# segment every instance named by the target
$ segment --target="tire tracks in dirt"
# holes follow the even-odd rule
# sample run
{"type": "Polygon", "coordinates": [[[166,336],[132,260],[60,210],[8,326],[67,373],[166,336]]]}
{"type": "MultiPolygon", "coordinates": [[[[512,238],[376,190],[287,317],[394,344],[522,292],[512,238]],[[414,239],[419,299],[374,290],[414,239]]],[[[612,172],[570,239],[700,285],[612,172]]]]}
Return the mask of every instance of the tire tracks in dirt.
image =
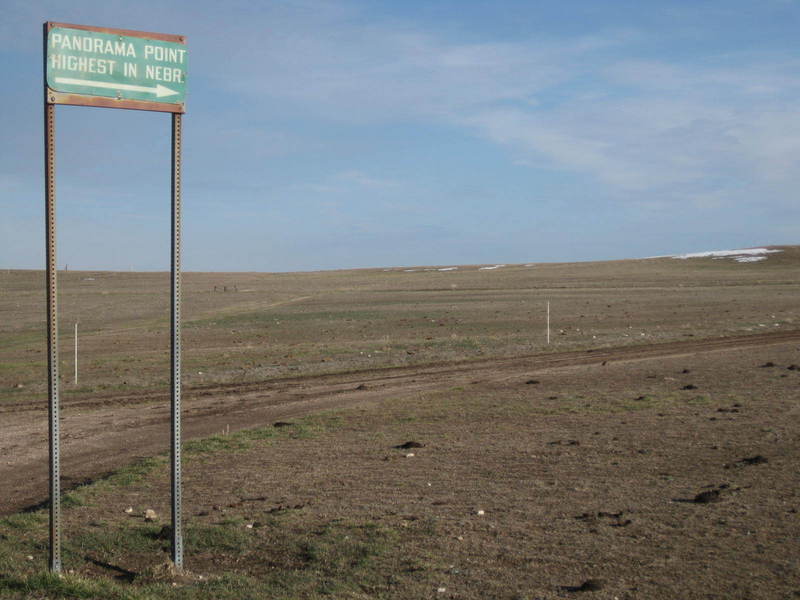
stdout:
{"type": "MultiPolygon", "coordinates": [[[[518,365],[527,368],[547,368],[571,365],[581,365],[665,356],[770,345],[796,341],[800,343],[800,329],[756,334],[622,346],[583,350],[542,353],[502,358],[470,359],[420,365],[385,367],[342,373],[306,375],[253,382],[216,383],[182,388],[182,398],[189,401],[209,396],[228,395],[240,395],[270,389],[286,391],[301,388],[316,382],[321,386],[356,382],[363,383],[397,380],[416,377],[452,374],[468,371],[481,371],[518,365]]],[[[124,406],[164,401],[170,396],[168,390],[157,391],[146,390],[133,394],[99,394],[89,398],[61,398],[61,408],[100,408],[104,406],[124,406]]],[[[0,404],[0,414],[24,411],[44,411],[48,407],[43,403],[35,404],[27,401],[0,404]]]]}
{"type": "MultiPolygon", "coordinates": [[[[432,391],[475,382],[500,381],[527,376],[540,371],[606,363],[634,362],[686,355],[734,350],[800,342],[800,329],[752,335],[562,352],[543,353],[507,358],[492,358],[412,366],[382,368],[343,374],[326,374],[250,383],[208,385],[185,390],[182,416],[184,440],[203,437],[228,429],[232,431],[264,426],[275,421],[296,418],[315,412],[432,391]]],[[[117,469],[140,457],[155,455],[166,451],[169,441],[169,410],[166,392],[128,396],[108,396],[62,404],[62,469],[64,490],[117,469]]],[[[0,497],[0,516],[42,502],[48,495],[48,457],[47,429],[42,406],[17,404],[2,406],[3,436],[0,445],[0,479],[3,483],[3,493],[0,497]]]]}

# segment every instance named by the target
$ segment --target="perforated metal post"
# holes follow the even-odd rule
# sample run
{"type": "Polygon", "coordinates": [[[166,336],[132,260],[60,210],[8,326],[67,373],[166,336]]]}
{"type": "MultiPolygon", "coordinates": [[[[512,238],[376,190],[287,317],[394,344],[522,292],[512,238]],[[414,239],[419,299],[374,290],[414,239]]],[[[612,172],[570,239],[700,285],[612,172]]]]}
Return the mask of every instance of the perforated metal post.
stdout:
{"type": "Polygon", "coordinates": [[[55,106],[48,103],[45,97],[44,111],[45,151],[46,225],[47,299],[48,347],[49,440],[50,474],[50,551],[49,559],[50,571],[61,572],[61,504],[60,481],[60,455],[58,353],[57,294],[55,172],[55,106]]]}
{"type": "Polygon", "coordinates": [[[172,113],[172,251],[171,274],[171,363],[172,370],[171,381],[172,386],[171,403],[172,414],[171,443],[172,497],[172,559],[175,566],[179,571],[183,569],[183,543],[181,509],[181,380],[181,349],[180,326],[181,281],[180,264],[181,238],[181,155],[182,133],[182,114],[172,113]]]}

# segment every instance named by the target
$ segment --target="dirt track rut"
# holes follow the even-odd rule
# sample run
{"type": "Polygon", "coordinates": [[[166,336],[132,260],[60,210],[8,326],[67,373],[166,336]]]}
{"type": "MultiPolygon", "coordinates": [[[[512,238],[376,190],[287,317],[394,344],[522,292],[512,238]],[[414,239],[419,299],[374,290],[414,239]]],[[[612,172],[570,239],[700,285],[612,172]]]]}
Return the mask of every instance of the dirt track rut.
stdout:
{"type": "MultiPolygon", "coordinates": [[[[534,355],[443,363],[412,367],[386,368],[346,374],[312,376],[253,383],[212,385],[184,390],[183,430],[185,439],[208,436],[228,428],[232,431],[268,425],[277,420],[294,418],[321,410],[351,406],[358,403],[441,389],[475,381],[501,381],[551,369],[605,363],[617,363],[800,342],[800,330],[752,335],[534,355]]],[[[62,411],[62,485],[66,489],[124,466],[136,458],[161,453],[168,447],[169,419],[166,393],[151,393],[134,396],[102,396],[65,402],[62,411]]],[[[8,514],[43,501],[47,498],[48,476],[47,424],[44,407],[27,404],[7,404],[2,407],[3,435],[0,444],[0,480],[3,492],[0,496],[0,514],[8,514]]]]}

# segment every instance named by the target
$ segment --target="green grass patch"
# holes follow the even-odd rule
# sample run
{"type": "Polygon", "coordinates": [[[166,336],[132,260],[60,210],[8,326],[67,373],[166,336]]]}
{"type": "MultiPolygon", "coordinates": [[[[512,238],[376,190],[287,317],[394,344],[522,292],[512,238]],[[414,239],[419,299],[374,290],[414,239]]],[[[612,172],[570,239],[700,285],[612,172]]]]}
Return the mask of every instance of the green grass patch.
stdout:
{"type": "MultiPolygon", "coordinates": [[[[405,560],[400,554],[397,531],[371,522],[356,523],[333,520],[309,530],[290,520],[285,523],[276,520],[260,529],[247,529],[243,519],[238,518],[211,525],[187,526],[185,538],[187,557],[206,557],[204,567],[215,564],[224,566],[221,572],[207,572],[203,579],[189,573],[173,587],[172,578],[162,575],[169,544],[157,525],[117,523],[92,524],[64,544],[64,576],[58,576],[41,571],[45,566],[22,559],[1,563],[3,571],[0,575],[0,598],[113,598],[138,600],[148,598],[227,598],[231,600],[268,598],[380,597],[386,589],[386,576],[405,560]],[[108,576],[86,576],[89,564],[108,571],[108,576]]],[[[6,546],[5,539],[0,537],[0,549],[6,546]]]]}
{"type": "Polygon", "coordinates": [[[75,507],[84,506],[87,504],[87,500],[83,495],[76,491],[71,491],[63,494],[61,500],[61,504],[63,508],[71,508],[75,507]]]}
{"type": "Polygon", "coordinates": [[[47,522],[48,517],[46,513],[41,510],[36,512],[23,512],[10,515],[0,520],[0,531],[7,529],[22,531],[30,531],[47,522]]]}
{"type": "Polygon", "coordinates": [[[65,540],[63,551],[65,567],[78,569],[88,559],[119,565],[128,563],[146,556],[162,556],[169,547],[170,542],[168,536],[160,536],[162,526],[157,524],[143,523],[133,524],[127,520],[116,523],[91,523],[88,527],[84,527],[79,533],[65,540]]]}
{"type": "Polygon", "coordinates": [[[65,575],[61,576],[49,573],[38,573],[27,576],[0,575],[0,598],[42,598],[65,599],[83,599],[94,600],[102,598],[112,600],[150,600],[158,597],[144,590],[126,589],[110,580],[85,578],[73,575],[65,575]]]}
{"type": "Polygon", "coordinates": [[[272,426],[254,429],[243,430],[229,434],[220,434],[186,442],[182,446],[184,454],[190,457],[194,456],[209,455],[221,452],[242,452],[252,447],[254,442],[283,439],[287,437],[307,439],[323,433],[329,429],[338,426],[340,418],[332,415],[324,414],[297,420],[287,427],[277,429],[272,426]]]}
{"type": "Polygon", "coordinates": [[[200,552],[206,552],[240,554],[248,550],[254,543],[253,531],[246,528],[244,519],[237,518],[227,520],[219,524],[188,527],[185,539],[187,551],[189,555],[200,552]]]}
{"type": "MultiPolygon", "coordinates": [[[[244,512],[230,511],[220,522],[186,520],[184,534],[187,568],[195,567],[205,574],[203,580],[191,574],[176,580],[163,571],[171,544],[168,526],[161,523],[147,523],[121,515],[85,523],[65,537],[62,548],[64,576],[45,573],[48,544],[48,516],[46,510],[16,514],[0,520],[0,598],[106,598],[133,599],[167,598],[184,599],[215,598],[235,600],[266,598],[379,597],[386,586],[386,573],[394,570],[390,565],[401,559],[396,531],[384,525],[337,520],[309,523],[305,511],[289,510],[261,515],[253,528],[245,526],[254,519],[251,508],[244,512]]],[[[330,412],[299,419],[287,427],[249,430],[185,443],[184,451],[189,457],[241,451],[258,443],[278,443],[283,439],[315,437],[343,424],[343,415],[330,412]]],[[[73,508],[90,504],[105,505],[119,488],[133,486],[147,487],[154,470],[163,468],[168,459],[162,456],[141,460],[103,479],[72,490],[62,497],[67,521],[73,508]]]]}
{"type": "Polygon", "coordinates": [[[166,463],[165,457],[148,457],[140,460],[132,464],[117,471],[103,481],[109,486],[126,486],[131,485],[140,481],[156,468],[166,463]]]}
{"type": "Polygon", "coordinates": [[[188,457],[206,454],[217,453],[223,451],[241,451],[249,448],[251,445],[248,440],[238,435],[217,435],[197,440],[188,441],[183,444],[182,448],[184,455],[188,457]]]}

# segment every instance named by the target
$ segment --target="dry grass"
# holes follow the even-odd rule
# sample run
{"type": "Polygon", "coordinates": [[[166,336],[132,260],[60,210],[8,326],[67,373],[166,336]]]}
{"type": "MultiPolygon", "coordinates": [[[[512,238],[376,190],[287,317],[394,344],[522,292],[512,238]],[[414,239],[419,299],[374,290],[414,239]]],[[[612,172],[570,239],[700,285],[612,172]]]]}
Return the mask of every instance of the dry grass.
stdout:
{"type": "MultiPolygon", "coordinates": [[[[761,331],[800,324],[800,284],[795,276],[800,250],[793,246],[761,263],[738,264],[729,260],[695,259],[687,261],[664,259],[506,267],[488,272],[465,266],[455,271],[365,270],[291,274],[184,274],[183,297],[184,384],[191,387],[210,383],[252,381],[297,374],[321,373],[483,356],[510,356],[547,350],[553,351],[761,331]],[[550,346],[545,345],[545,302],[551,302],[553,332],[550,346]]],[[[160,273],[61,272],[60,277],[61,378],[65,397],[157,389],[168,382],[168,275],[160,273]],[[80,321],[79,386],[73,386],[72,326],[80,321]]],[[[45,298],[42,272],[2,271],[0,275],[0,313],[8,316],[0,324],[0,399],[35,400],[46,392],[45,298]]]]}

